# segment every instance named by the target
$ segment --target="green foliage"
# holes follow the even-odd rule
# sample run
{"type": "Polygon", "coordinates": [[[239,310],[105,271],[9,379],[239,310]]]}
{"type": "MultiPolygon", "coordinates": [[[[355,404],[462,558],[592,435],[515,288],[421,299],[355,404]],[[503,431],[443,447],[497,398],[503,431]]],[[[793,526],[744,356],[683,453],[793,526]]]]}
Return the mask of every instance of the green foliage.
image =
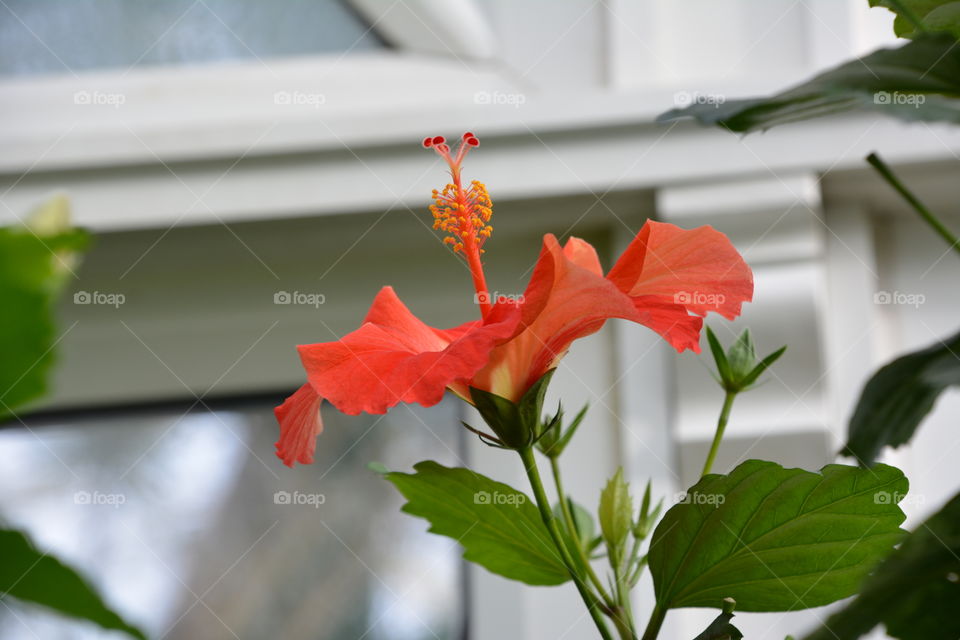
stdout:
{"type": "Polygon", "coordinates": [[[641,503],[638,517],[633,529],[634,537],[642,540],[648,536],[658,518],[663,506],[663,499],[661,498],[651,512],[651,482],[648,480],[641,503]]]}
{"type": "Polygon", "coordinates": [[[57,198],[31,216],[31,226],[16,226],[0,228],[0,298],[3,310],[0,314],[0,352],[2,359],[0,370],[0,420],[9,417],[16,408],[41,396],[46,392],[49,374],[54,361],[57,332],[53,317],[56,298],[70,272],[68,268],[72,253],[85,245],[87,238],[84,232],[66,227],[67,206],[65,200],[57,198]]]}
{"type": "Polygon", "coordinates": [[[950,33],[954,38],[960,39],[960,3],[952,0],[869,0],[870,7],[884,7],[898,14],[894,21],[894,31],[897,36],[907,38],[913,38],[919,35],[918,24],[922,31],[942,31],[950,33]]]}
{"type": "Polygon", "coordinates": [[[107,607],[92,587],[74,570],[53,557],[37,550],[24,534],[16,530],[0,529],[0,596],[9,595],[25,601],[45,606],[65,615],[91,621],[106,629],[122,631],[135,638],[145,639],[143,632],[127,623],[107,607]]]}
{"type": "Polygon", "coordinates": [[[623,476],[623,470],[621,466],[609,481],[601,493],[598,513],[601,531],[610,559],[611,565],[618,566],[623,556],[624,547],[632,528],[632,515],[633,508],[628,486],[623,476]]]}
{"type": "Polygon", "coordinates": [[[909,121],[944,121],[960,124],[960,48],[952,36],[943,34],[923,35],[898,48],[878,50],[860,59],[853,60],[818,75],[804,83],[769,97],[728,101],[720,105],[696,104],[686,108],[669,110],[657,119],[662,122],[691,116],[704,125],[717,125],[736,132],[762,131],[778,125],[856,109],[870,110],[909,121]]]}
{"type": "Polygon", "coordinates": [[[960,385],[960,333],[924,349],[902,356],[877,371],[865,385],[848,428],[848,440],[843,454],[854,457],[863,464],[873,464],[884,445],[896,447],[908,442],[924,418],[932,409],[940,394],[950,386],[960,385]]]}
{"type": "Polygon", "coordinates": [[[724,598],[723,611],[711,623],[706,630],[697,636],[694,640],[739,640],[743,638],[743,634],[729,621],[734,617],[732,611],[736,602],[731,598],[724,598]]]}
{"type": "Polygon", "coordinates": [[[889,635],[900,640],[955,640],[960,637],[960,616],[956,611],[960,595],[960,493],[951,499],[943,508],[924,523],[864,581],[860,594],[845,608],[831,616],[822,627],[808,636],[806,640],[852,640],[866,634],[883,622],[889,635]]]}
{"type": "Polygon", "coordinates": [[[671,508],[654,531],[648,556],[658,604],[662,609],[694,606],[715,607],[726,597],[735,598],[739,609],[747,611],[786,611],[824,605],[854,594],[863,578],[903,536],[899,526],[905,518],[897,503],[907,491],[907,481],[899,470],[882,464],[870,469],[829,464],[818,473],[782,467],[772,462],[752,460],[742,463],[728,475],[707,475],[690,489],[685,500],[671,508]]]}
{"type": "MultiPolygon", "coordinates": [[[[598,542],[595,541],[596,531],[596,525],[590,512],[582,506],[578,504],[568,497],[567,499],[573,521],[575,531],[566,531],[570,538],[578,541],[585,551],[590,552],[598,542]]],[[[559,522],[564,523],[564,518],[561,505],[558,502],[553,509],[554,516],[559,522]]]]}
{"type": "Polygon", "coordinates": [[[541,435],[536,444],[538,450],[549,458],[559,458],[583,421],[589,406],[585,405],[574,418],[570,424],[564,429],[563,422],[564,413],[561,406],[551,420],[545,420],[541,435]]]}
{"type": "MultiPolygon", "coordinates": [[[[551,378],[555,370],[550,370],[539,379],[524,395],[517,403],[491,392],[471,387],[471,396],[476,408],[487,424],[496,434],[495,438],[487,436],[485,439],[503,448],[518,449],[532,446],[546,430],[541,424],[542,405],[551,378]]],[[[472,427],[466,425],[471,431],[478,432],[472,427]]]]}
{"type": "Polygon", "coordinates": [[[745,329],[725,353],[722,346],[711,328],[707,327],[706,331],[709,345],[717,367],[720,385],[728,392],[738,393],[749,389],[769,367],[783,355],[788,347],[784,346],[769,354],[758,362],[749,329],[745,329]]]}
{"type": "Polygon", "coordinates": [[[415,473],[387,472],[385,476],[407,500],[402,511],[430,521],[430,531],[457,540],[464,548],[464,558],[504,577],[533,585],[559,585],[571,579],[552,542],[537,508],[524,493],[465,468],[449,468],[432,461],[423,461],[414,466],[415,473]]]}

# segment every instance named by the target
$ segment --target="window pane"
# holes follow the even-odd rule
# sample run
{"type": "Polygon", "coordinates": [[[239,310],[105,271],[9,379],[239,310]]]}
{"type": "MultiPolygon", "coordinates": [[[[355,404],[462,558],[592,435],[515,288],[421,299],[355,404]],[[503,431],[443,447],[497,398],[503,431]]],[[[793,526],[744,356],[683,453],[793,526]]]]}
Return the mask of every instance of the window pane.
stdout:
{"type": "Polygon", "coordinates": [[[112,68],[124,70],[141,65],[186,64],[238,59],[262,59],[326,53],[341,53],[383,48],[384,44],[361,18],[342,2],[333,0],[162,0],[6,0],[0,8],[0,75],[80,72],[93,69],[112,68]]]}
{"type": "MultiPolygon", "coordinates": [[[[459,459],[455,403],[444,403],[429,410],[400,406],[387,416],[348,417],[325,412],[326,430],[319,441],[316,464],[288,470],[272,454],[277,429],[269,409],[82,418],[67,424],[0,430],[1,513],[14,525],[28,529],[39,546],[84,569],[114,607],[147,629],[151,637],[171,640],[205,638],[453,639],[461,637],[463,597],[460,552],[453,540],[427,533],[425,522],[398,512],[403,501],[393,487],[365,467],[369,461],[381,461],[391,468],[406,469],[425,457],[456,465],[459,459]]],[[[0,637],[11,640],[57,637],[72,640],[115,637],[85,623],[73,622],[9,599],[0,611],[0,637]]]]}

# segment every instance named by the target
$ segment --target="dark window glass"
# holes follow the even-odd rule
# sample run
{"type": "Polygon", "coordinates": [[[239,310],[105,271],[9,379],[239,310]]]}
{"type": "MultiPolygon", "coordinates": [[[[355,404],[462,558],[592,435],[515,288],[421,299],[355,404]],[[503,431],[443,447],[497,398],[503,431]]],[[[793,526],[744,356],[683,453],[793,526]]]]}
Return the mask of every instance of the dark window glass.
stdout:
{"type": "Polygon", "coordinates": [[[253,60],[327,53],[343,53],[385,48],[384,44],[365,21],[340,0],[71,0],[5,0],[0,6],[0,75],[80,72],[95,69],[127,69],[143,65],[200,63],[225,60],[253,60]]]}

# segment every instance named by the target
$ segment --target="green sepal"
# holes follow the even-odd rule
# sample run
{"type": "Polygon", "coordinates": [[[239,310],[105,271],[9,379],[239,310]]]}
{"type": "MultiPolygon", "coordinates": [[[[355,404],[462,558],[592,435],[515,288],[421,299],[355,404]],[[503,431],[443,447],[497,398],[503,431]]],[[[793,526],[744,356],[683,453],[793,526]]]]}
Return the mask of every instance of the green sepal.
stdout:
{"type": "Polygon", "coordinates": [[[648,479],[637,520],[633,528],[633,533],[634,537],[642,540],[648,536],[659,516],[663,506],[663,498],[660,499],[652,511],[650,509],[651,501],[651,483],[648,479]]]}
{"type": "MultiPolygon", "coordinates": [[[[539,436],[543,435],[540,418],[542,411],[542,407],[547,388],[555,370],[550,370],[534,383],[517,403],[496,394],[470,386],[471,397],[476,408],[496,436],[495,445],[511,449],[524,449],[534,444],[539,436]]],[[[485,437],[471,427],[467,427],[473,431],[485,437]]]]}
{"type": "Polygon", "coordinates": [[[541,434],[537,442],[537,448],[545,455],[550,458],[557,458],[561,455],[581,424],[590,405],[585,405],[578,413],[568,427],[564,429],[562,424],[564,414],[561,406],[554,417],[546,421],[541,434]]]}
{"type": "Polygon", "coordinates": [[[713,331],[707,326],[708,342],[717,367],[719,384],[729,393],[738,393],[749,389],[757,380],[786,350],[784,346],[768,355],[758,362],[755,349],[749,329],[745,329],[725,353],[720,343],[713,331]]]}

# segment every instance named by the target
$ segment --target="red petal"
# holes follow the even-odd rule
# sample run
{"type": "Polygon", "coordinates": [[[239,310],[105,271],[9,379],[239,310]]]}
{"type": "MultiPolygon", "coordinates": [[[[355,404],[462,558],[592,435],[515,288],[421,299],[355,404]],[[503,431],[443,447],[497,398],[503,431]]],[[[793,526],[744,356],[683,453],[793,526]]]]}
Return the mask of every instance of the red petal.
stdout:
{"type": "Polygon", "coordinates": [[[609,317],[620,317],[641,321],[649,318],[644,312],[638,313],[631,299],[603,277],[595,251],[588,243],[574,238],[562,249],[554,236],[548,234],[525,294],[522,307],[524,330],[510,341],[494,349],[489,364],[474,377],[471,384],[516,401],[535,381],[558,363],[573,341],[598,331],[609,317]]]}
{"type": "Polygon", "coordinates": [[[281,405],[273,409],[280,426],[280,437],[275,445],[277,454],[286,466],[293,467],[295,462],[309,464],[313,462],[316,438],[323,428],[319,410],[322,399],[309,384],[304,384],[281,405]]]}
{"type": "Polygon", "coordinates": [[[432,328],[417,319],[398,298],[391,287],[384,287],[377,296],[362,327],[337,341],[298,347],[310,383],[319,394],[344,413],[384,413],[390,407],[401,402],[415,402],[428,406],[438,403],[448,387],[471,376],[487,363],[492,348],[516,334],[520,319],[519,309],[511,305],[496,305],[495,311],[484,323],[472,322],[447,331],[432,328]]]}
{"type": "Polygon", "coordinates": [[[661,305],[674,305],[701,316],[712,310],[731,320],[741,313],[741,304],[752,300],[753,286],[752,272],[725,235],[708,226],[687,230],[665,223],[647,221],[607,276],[616,286],[632,297],[651,296],[661,305]]]}

